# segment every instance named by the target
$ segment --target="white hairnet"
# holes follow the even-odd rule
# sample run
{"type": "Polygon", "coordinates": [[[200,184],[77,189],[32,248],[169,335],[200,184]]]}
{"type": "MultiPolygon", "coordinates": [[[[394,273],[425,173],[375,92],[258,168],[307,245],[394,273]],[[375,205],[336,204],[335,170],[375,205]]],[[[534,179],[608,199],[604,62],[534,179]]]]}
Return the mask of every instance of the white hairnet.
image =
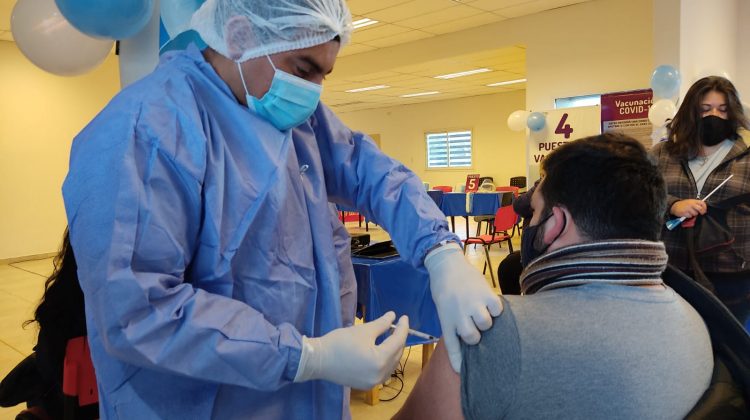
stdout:
{"type": "Polygon", "coordinates": [[[243,61],[260,56],[309,47],[325,43],[339,36],[343,45],[349,41],[352,28],[350,12],[344,0],[207,0],[194,14],[191,21],[191,27],[198,32],[208,46],[228,58],[243,61]],[[252,32],[241,33],[239,40],[235,38],[233,46],[241,49],[241,58],[230,57],[226,30],[227,24],[234,17],[245,17],[252,32]]]}

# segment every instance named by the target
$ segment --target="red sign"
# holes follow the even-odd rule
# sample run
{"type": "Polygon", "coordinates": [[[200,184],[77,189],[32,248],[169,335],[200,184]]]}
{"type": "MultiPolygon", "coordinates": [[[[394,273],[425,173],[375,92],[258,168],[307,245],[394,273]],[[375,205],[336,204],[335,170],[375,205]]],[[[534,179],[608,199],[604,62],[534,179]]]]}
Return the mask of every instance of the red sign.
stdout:
{"type": "Polygon", "coordinates": [[[480,174],[468,174],[467,177],[465,187],[465,192],[474,192],[478,191],[479,185],[480,174]]]}
{"type": "Polygon", "coordinates": [[[648,112],[652,102],[652,93],[650,89],[643,90],[605,94],[601,96],[601,104],[602,122],[639,119],[648,118],[648,112]]]}
{"type": "Polygon", "coordinates": [[[602,132],[606,132],[617,131],[631,136],[639,140],[646,148],[650,148],[652,143],[651,136],[652,126],[648,118],[648,112],[652,102],[652,91],[648,89],[634,91],[606,94],[601,96],[601,124],[602,132]]]}

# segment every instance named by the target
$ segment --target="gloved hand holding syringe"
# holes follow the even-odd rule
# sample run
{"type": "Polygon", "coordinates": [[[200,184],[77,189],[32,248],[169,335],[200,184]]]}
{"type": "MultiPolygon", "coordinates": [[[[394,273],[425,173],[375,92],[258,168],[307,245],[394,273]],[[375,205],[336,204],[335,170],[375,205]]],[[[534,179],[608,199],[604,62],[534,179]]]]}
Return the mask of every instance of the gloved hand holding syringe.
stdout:
{"type": "MultiPolygon", "coordinates": [[[[687,218],[684,216],[676,219],[667,220],[666,225],[667,229],[671,231],[682,223],[687,218]]],[[[730,180],[734,176],[731,174],[715,188],[700,201],[704,202],[712,195],[730,180]]]]}

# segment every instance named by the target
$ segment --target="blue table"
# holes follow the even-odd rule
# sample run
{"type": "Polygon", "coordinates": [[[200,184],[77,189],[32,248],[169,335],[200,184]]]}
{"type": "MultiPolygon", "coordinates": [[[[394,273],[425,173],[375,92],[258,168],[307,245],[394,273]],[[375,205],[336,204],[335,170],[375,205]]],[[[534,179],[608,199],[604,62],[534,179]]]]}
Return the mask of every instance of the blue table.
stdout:
{"type": "Polygon", "coordinates": [[[439,208],[441,207],[443,199],[444,193],[442,190],[428,190],[427,193],[433,200],[439,208]]]}
{"type": "Polygon", "coordinates": [[[439,206],[442,212],[447,216],[451,218],[452,231],[455,232],[455,216],[460,216],[465,218],[466,228],[466,237],[469,237],[469,225],[468,216],[494,215],[502,202],[502,196],[508,192],[480,193],[469,193],[471,197],[467,204],[467,193],[450,192],[442,195],[442,200],[439,206]]]}
{"type": "MultiPolygon", "coordinates": [[[[432,299],[429,284],[429,276],[425,269],[416,269],[396,256],[384,259],[372,259],[356,257],[352,257],[357,284],[357,301],[364,309],[362,314],[365,321],[369,321],[377,318],[389,311],[394,311],[398,316],[405,315],[409,317],[410,328],[438,337],[442,335],[436,309],[432,299]]],[[[407,345],[431,343],[436,340],[426,340],[410,335],[407,340],[407,345]]]]}
{"type": "MultiPolygon", "coordinates": [[[[364,321],[373,320],[392,310],[398,317],[405,314],[409,317],[410,328],[438,337],[442,335],[438,316],[430,291],[428,274],[424,268],[417,270],[396,256],[385,259],[352,258],[357,284],[357,303],[363,308],[362,313],[364,321]]],[[[408,335],[406,346],[422,345],[422,365],[424,368],[432,353],[434,340],[426,340],[410,335],[408,335]]],[[[365,393],[365,402],[370,405],[378,404],[379,400],[378,386],[365,393]]]]}
{"type": "Polygon", "coordinates": [[[503,192],[498,192],[496,193],[479,193],[473,194],[472,199],[471,208],[468,215],[494,215],[499,207],[501,206],[503,192]]]}

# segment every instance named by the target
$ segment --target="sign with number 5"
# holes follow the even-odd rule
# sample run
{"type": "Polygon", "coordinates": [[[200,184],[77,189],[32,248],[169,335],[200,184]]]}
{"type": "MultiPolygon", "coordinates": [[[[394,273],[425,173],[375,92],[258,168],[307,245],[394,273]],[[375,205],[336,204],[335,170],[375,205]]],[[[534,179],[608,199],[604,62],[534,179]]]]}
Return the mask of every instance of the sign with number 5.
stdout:
{"type": "Polygon", "coordinates": [[[480,174],[468,174],[467,177],[465,187],[465,192],[474,192],[478,191],[479,185],[480,174]]]}

